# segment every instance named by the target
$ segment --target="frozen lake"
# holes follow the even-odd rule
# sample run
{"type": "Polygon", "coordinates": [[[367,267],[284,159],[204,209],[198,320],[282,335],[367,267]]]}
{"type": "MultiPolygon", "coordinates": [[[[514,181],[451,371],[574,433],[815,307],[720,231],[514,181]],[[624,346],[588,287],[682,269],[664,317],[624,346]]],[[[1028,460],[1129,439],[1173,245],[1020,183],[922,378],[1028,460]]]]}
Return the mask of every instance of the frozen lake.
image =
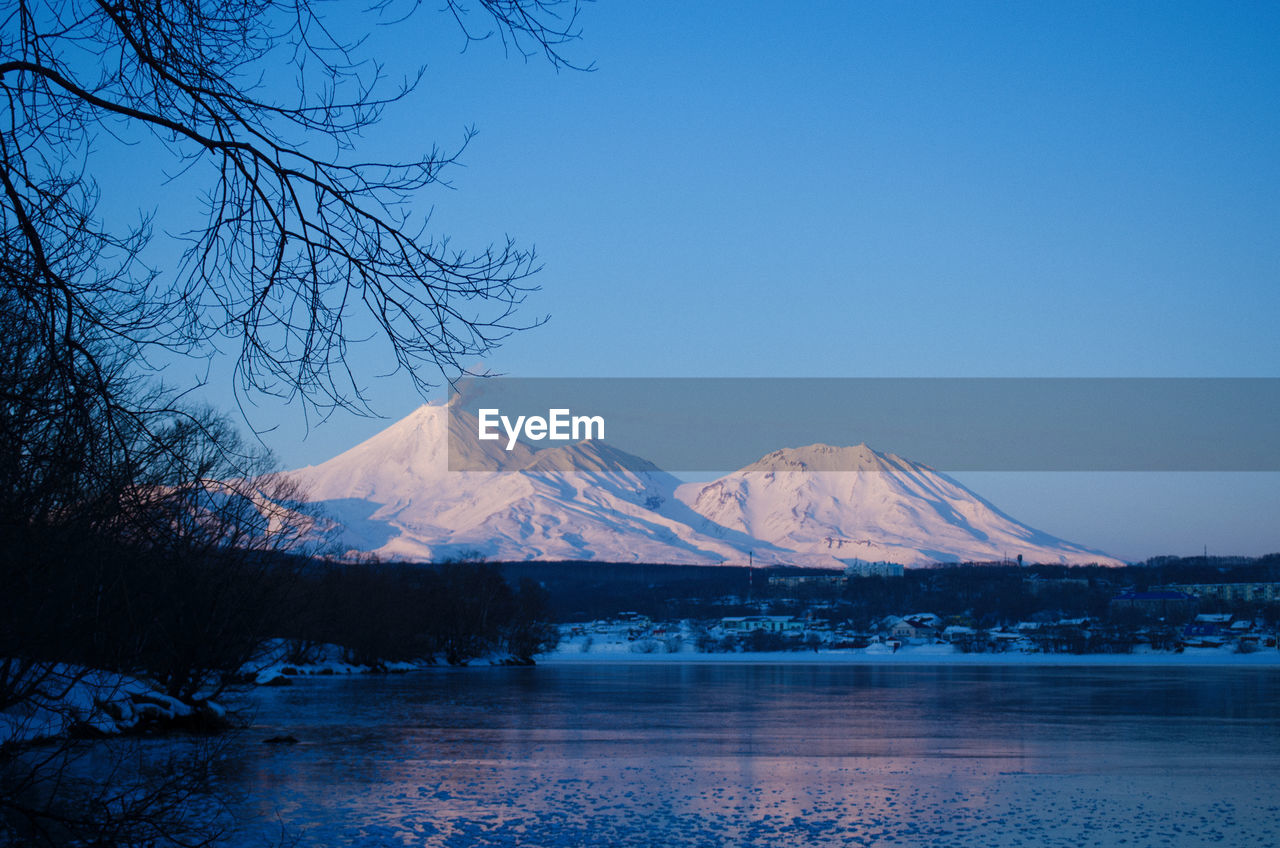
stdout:
{"type": "Polygon", "coordinates": [[[303,846],[554,846],[897,845],[910,846],[1190,846],[1210,843],[1280,845],[1280,673],[1273,669],[1111,667],[593,664],[514,669],[441,669],[401,676],[303,679],[291,687],[256,691],[257,720],[225,760],[222,781],[246,799],[236,804],[246,829],[237,845],[259,845],[283,826],[303,846]],[[265,745],[261,740],[281,733],[296,736],[300,745],[265,745]]]}

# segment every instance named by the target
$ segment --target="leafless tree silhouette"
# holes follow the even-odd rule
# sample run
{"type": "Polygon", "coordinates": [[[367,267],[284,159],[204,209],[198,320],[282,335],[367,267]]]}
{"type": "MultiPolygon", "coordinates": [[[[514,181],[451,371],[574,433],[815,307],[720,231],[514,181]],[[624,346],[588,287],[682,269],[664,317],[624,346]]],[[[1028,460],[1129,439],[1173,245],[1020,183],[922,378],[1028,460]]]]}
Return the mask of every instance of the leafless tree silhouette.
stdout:
{"type": "MultiPolygon", "coordinates": [[[[198,750],[182,765],[133,768],[134,747],[114,753],[66,739],[36,748],[11,717],[58,710],[92,668],[122,674],[144,670],[172,696],[187,700],[217,691],[260,639],[288,574],[273,557],[306,530],[306,517],[290,508],[295,493],[216,415],[189,406],[140,377],[161,352],[206,357],[227,344],[238,351],[235,385],[243,397],[261,393],[298,400],[305,411],[368,407],[347,357],[362,325],[420,385],[465,374],[466,362],[538,320],[516,317],[538,265],[533,252],[506,238],[475,251],[459,250],[410,215],[409,202],[455,162],[467,142],[408,161],[376,161],[356,153],[361,136],[422,77],[392,85],[381,63],[366,58],[360,28],[413,17],[418,0],[376,0],[357,14],[349,6],[304,0],[17,0],[0,8],[0,382],[0,767],[0,838],[35,844],[206,844],[218,837],[222,820],[196,821],[209,754],[198,750]],[[146,213],[130,224],[106,210],[149,201],[103,204],[100,148],[135,143],[150,166],[200,188],[194,224],[176,235],[181,259],[173,268],[154,267],[147,249],[162,238],[146,213]],[[80,755],[107,757],[107,778],[85,784],[75,764],[80,755]]],[[[464,45],[494,36],[510,51],[573,68],[560,50],[577,36],[577,0],[445,0],[445,16],[459,24],[464,45]]]]}
{"type": "MultiPolygon", "coordinates": [[[[381,63],[362,57],[362,38],[349,27],[411,17],[418,3],[377,2],[354,17],[348,8],[341,23],[327,19],[313,0],[17,0],[0,21],[0,204],[6,251],[22,255],[7,265],[31,270],[0,281],[45,318],[48,343],[59,351],[77,350],[86,331],[137,358],[160,348],[204,355],[225,342],[238,346],[237,389],[299,399],[309,408],[366,408],[359,384],[348,366],[352,322],[371,319],[399,365],[421,385],[462,374],[469,359],[490,350],[509,333],[540,322],[516,317],[537,266],[534,253],[508,239],[473,251],[455,249],[446,237],[433,237],[408,212],[406,200],[440,180],[467,142],[405,162],[366,160],[355,152],[360,135],[417,85],[415,79],[392,86],[381,63]],[[202,221],[184,234],[181,266],[161,274],[143,262],[143,249],[154,237],[153,221],[145,217],[130,227],[99,214],[95,150],[104,139],[145,137],[178,169],[202,179],[202,221]]],[[[496,34],[506,47],[527,57],[542,54],[556,67],[575,67],[560,52],[576,36],[580,0],[478,0],[472,12],[460,0],[445,0],[467,43],[496,34]]]]}
{"type": "MultiPolygon", "coordinates": [[[[75,739],[74,734],[94,730],[98,709],[131,710],[132,697],[120,688],[140,674],[186,704],[198,704],[221,690],[268,634],[267,623],[293,575],[272,553],[293,546],[307,526],[306,516],[289,508],[292,493],[280,478],[248,474],[269,460],[240,443],[222,420],[208,411],[159,410],[162,397],[119,371],[114,357],[86,346],[98,368],[66,368],[52,359],[41,335],[45,324],[8,291],[0,291],[0,323],[6,335],[0,350],[0,844],[205,844],[227,826],[224,818],[203,815],[219,805],[204,785],[211,752],[210,745],[179,743],[168,751],[123,740],[103,746],[75,739]],[[101,379],[111,388],[109,398],[99,391],[101,379]]],[[[214,713],[190,713],[197,720],[214,713]]]]}

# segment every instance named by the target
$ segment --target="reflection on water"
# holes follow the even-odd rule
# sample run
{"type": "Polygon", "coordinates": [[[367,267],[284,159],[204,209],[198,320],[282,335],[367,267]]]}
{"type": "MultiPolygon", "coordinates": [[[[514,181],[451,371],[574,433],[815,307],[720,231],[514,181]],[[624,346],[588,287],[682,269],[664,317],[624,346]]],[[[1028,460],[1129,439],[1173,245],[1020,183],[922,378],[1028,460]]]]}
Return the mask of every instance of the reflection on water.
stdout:
{"type": "Polygon", "coordinates": [[[254,692],[257,722],[225,762],[222,779],[245,795],[243,845],[257,844],[282,825],[304,845],[558,846],[1063,845],[1198,845],[1222,839],[1248,844],[1280,844],[1280,728],[1280,679],[1267,669],[1071,668],[656,664],[430,671],[401,677],[302,680],[292,687],[254,692]],[[291,733],[301,744],[275,747],[259,740],[291,733]]]}

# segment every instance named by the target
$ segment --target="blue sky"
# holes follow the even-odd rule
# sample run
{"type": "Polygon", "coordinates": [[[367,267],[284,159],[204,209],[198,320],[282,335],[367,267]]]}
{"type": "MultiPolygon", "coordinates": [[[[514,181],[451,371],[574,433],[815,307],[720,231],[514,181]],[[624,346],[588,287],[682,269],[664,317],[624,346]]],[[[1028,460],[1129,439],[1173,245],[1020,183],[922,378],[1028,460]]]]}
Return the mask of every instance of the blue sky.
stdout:
{"type": "MultiPolygon", "coordinates": [[[[549,324],[511,339],[482,365],[518,376],[1280,376],[1280,7],[1265,4],[1075,3],[615,2],[587,5],[581,17],[583,38],[565,51],[595,72],[556,72],[544,62],[505,55],[495,39],[466,49],[448,19],[424,11],[404,25],[380,28],[369,44],[393,73],[427,65],[423,86],[366,138],[367,151],[405,157],[454,143],[471,124],[479,131],[447,189],[424,194],[419,210],[460,246],[480,246],[508,235],[537,248],[545,266],[524,316],[551,315],[549,324]]],[[[1280,481],[1272,474],[986,475],[957,475],[1014,516],[1053,533],[1130,558],[1200,551],[1255,554],[1279,549],[1280,481]]],[[[277,428],[263,437],[289,467],[325,460],[388,424],[339,414],[307,431],[297,409],[262,406],[256,423],[277,428]]],[[[352,355],[377,411],[394,420],[420,404],[403,375],[387,377],[386,352],[370,344],[352,355]]],[[[216,380],[209,399],[225,407],[231,400],[216,380]]]]}

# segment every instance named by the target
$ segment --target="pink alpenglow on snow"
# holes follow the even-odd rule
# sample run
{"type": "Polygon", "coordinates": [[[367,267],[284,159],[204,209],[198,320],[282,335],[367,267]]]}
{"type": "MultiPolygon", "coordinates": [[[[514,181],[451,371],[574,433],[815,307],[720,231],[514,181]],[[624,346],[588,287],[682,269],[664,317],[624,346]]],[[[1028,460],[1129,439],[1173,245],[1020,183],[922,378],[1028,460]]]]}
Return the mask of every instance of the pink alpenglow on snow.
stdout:
{"type": "Polygon", "coordinates": [[[832,568],[856,561],[922,566],[939,562],[992,561],[1021,558],[1028,563],[1121,563],[1102,552],[1061,540],[1020,523],[957,482],[927,466],[869,448],[817,445],[776,451],[738,471],[707,483],[688,483],[630,456],[626,466],[642,470],[618,471],[617,449],[596,441],[582,441],[533,451],[517,442],[509,453],[495,442],[485,444],[503,452],[506,471],[448,471],[447,408],[427,404],[370,439],[324,463],[291,472],[311,500],[319,503],[331,519],[328,532],[337,549],[347,553],[373,552],[385,558],[431,561],[473,552],[489,560],[522,561],[574,560],[690,564],[784,564],[832,568]],[[821,471],[832,464],[855,471],[821,471]]]}

